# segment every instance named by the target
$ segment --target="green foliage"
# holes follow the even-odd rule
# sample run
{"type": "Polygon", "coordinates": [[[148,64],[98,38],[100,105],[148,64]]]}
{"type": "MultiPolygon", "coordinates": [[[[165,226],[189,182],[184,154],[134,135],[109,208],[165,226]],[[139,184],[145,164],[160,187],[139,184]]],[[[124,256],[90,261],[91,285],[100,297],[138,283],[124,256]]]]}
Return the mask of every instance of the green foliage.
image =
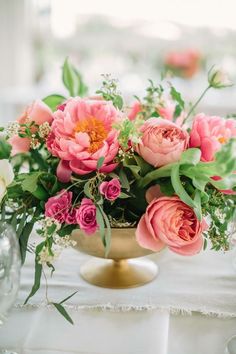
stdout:
{"type": "Polygon", "coordinates": [[[43,102],[48,105],[53,112],[56,111],[57,107],[63,103],[66,99],[64,96],[57,94],[53,94],[48,96],[43,99],[43,102]]]}
{"type": "Polygon", "coordinates": [[[54,306],[58,311],[67,321],[73,325],[74,323],[72,319],[69,315],[67,311],[65,309],[61,304],[62,303],[57,303],[53,302],[52,305],[54,305],[54,306]]]}
{"type": "Polygon", "coordinates": [[[123,99],[119,91],[118,90],[118,81],[115,79],[110,76],[112,75],[104,74],[106,75],[102,75],[103,79],[102,86],[99,90],[96,91],[97,94],[102,95],[103,98],[107,101],[112,101],[115,107],[119,109],[120,110],[122,110],[123,106],[123,99]]]}
{"type": "Polygon", "coordinates": [[[63,66],[63,73],[62,77],[64,85],[68,89],[70,96],[75,97],[75,96],[79,96],[84,97],[82,96],[86,95],[88,90],[86,85],[84,83],[81,75],[77,70],[71,63],[67,57],[66,59],[63,66]]]}
{"type": "Polygon", "coordinates": [[[10,144],[8,143],[7,142],[4,138],[0,137],[0,159],[9,159],[11,152],[12,148],[10,144]]]}
{"type": "Polygon", "coordinates": [[[172,85],[171,87],[170,94],[173,100],[177,102],[175,109],[174,116],[175,118],[179,117],[182,111],[183,111],[185,107],[185,103],[181,96],[180,92],[178,92],[172,85]]]}

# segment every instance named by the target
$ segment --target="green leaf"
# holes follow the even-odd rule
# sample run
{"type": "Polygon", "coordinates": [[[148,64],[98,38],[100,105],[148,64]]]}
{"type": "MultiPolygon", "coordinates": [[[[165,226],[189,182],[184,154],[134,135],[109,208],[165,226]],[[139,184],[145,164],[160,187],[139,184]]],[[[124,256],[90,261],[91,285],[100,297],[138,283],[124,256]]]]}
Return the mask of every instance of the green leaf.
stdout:
{"type": "Polygon", "coordinates": [[[41,174],[42,176],[42,172],[33,172],[29,174],[23,174],[21,175],[23,179],[21,186],[22,186],[23,191],[28,191],[31,193],[32,193],[36,192],[38,185],[38,179],[41,174]]]}
{"type": "Polygon", "coordinates": [[[153,167],[149,164],[141,157],[137,155],[135,155],[134,158],[140,168],[140,172],[141,176],[144,176],[149,172],[153,170],[153,167]]]}
{"type": "Polygon", "coordinates": [[[172,85],[170,92],[171,96],[173,99],[174,101],[175,99],[176,103],[177,101],[182,111],[184,109],[185,103],[181,96],[181,95],[172,85]]]}
{"type": "Polygon", "coordinates": [[[172,169],[176,164],[176,163],[174,164],[169,164],[162,167],[154,170],[148,173],[147,174],[145,177],[141,178],[139,182],[138,182],[140,187],[142,187],[142,188],[146,186],[152,182],[155,181],[160,178],[166,177],[170,177],[172,169]]]}
{"type": "Polygon", "coordinates": [[[3,138],[1,136],[0,141],[0,159],[9,159],[11,152],[12,148],[10,144],[3,138]]]}
{"type": "Polygon", "coordinates": [[[90,181],[89,181],[85,183],[84,188],[84,193],[88,198],[93,199],[93,196],[90,191],[90,181]]]}
{"type": "Polygon", "coordinates": [[[65,86],[68,90],[70,95],[73,97],[77,96],[78,95],[80,83],[79,78],[72,64],[70,63],[68,58],[66,58],[66,59],[63,66],[63,82],[65,86]]]}
{"type": "Polygon", "coordinates": [[[105,159],[106,158],[102,156],[102,157],[99,158],[97,162],[97,169],[99,170],[102,166],[105,159]]]}
{"type": "Polygon", "coordinates": [[[125,199],[130,198],[130,195],[127,194],[123,192],[121,192],[119,196],[120,199],[125,199]]]}
{"type": "Polygon", "coordinates": [[[109,253],[111,245],[111,229],[109,220],[105,212],[103,212],[104,222],[105,220],[106,232],[106,242],[105,253],[105,257],[107,257],[109,253]]]}
{"type": "Polygon", "coordinates": [[[60,230],[57,231],[57,234],[61,237],[63,237],[71,234],[73,230],[77,228],[77,226],[72,224],[70,225],[62,226],[60,230]]]}
{"type": "Polygon", "coordinates": [[[27,218],[26,210],[25,209],[23,215],[21,215],[21,217],[20,222],[16,231],[17,236],[19,239],[23,231],[25,224],[25,222],[27,218]]]}
{"type": "Polygon", "coordinates": [[[36,247],[35,262],[35,269],[34,282],[33,286],[29,295],[25,301],[24,304],[26,304],[31,297],[35,295],[35,294],[38,290],[40,287],[41,278],[42,272],[42,265],[38,263],[38,255],[39,253],[42,249],[44,245],[44,242],[43,242],[36,247]]]}
{"type": "Polygon", "coordinates": [[[63,103],[66,99],[64,96],[57,94],[53,94],[48,96],[43,99],[43,102],[49,106],[53,112],[57,110],[57,107],[63,103]]]}
{"type": "Polygon", "coordinates": [[[76,291],[61,301],[60,302],[59,304],[61,304],[65,302],[75,295],[75,294],[79,292],[77,291],[76,291]]]}
{"type": "Polygon", "coordinates": [[[96,208],[96,219],[98,226],[99,224],[99,229],[100,237],[104,246],[105,248],[106,246],[105,229],[105,225],[102,210],[101,212],[101,207],[99,204],[96,208]]]}
{"type": "Polygon", "coordinates": [[[54,303],[54,302],[52,303],[58,311],[67,321],[73,325],[74,323],[72,319],[69,315],[68,313],[63,306],[59,303],[54,303]]]}
{"type": "Polygon", "coordinates": [[[196,207],[194,209],[195,213],[197,217],[200,221],[202,220],[202,216],[201,201],[201,192],[198,190],[196,190],[195,193],[194,201],[196,205],[196,207]]]}
{"type": "Polygon", "coordinates": [[[121,183],[122,188],[126,189],[128,192],[130,189],[130,184],[126,175],[126,174],[123,169],[120,169],[119,175],[119,179],[121,183]]]}
{"type": "Polygon", "coordinates": [[[186,164],[195,165],[200,161],[201,155],[201,150],[197,148],[191,148],[184,151],[181,156],[180,163],[181,165],[186,164]]]}
{"type": "Polygon", "coordinates": [[[23,265],[25,261],[27,248],[29,237],[33,229],[34,225],[34,221],[32,221],[30,222],[25,224],[25,225],[19,238],[20,249],[21,255],[22,263],[23,265]]]}
{"type": "Polygon", "coordinates": [[[175,193],[175,191],[172,185],[171,180],[170,178],[166,178],[163,180],[158,180],[158,184],[160,185],[160,189],[163,194],[167,196],[173,196],[175,193]]]}
{"type": "Polygon", "coordinates": [[[114,106],[118,108],[120,111],[123,107],[123,99],[120,95],[116,95],[113,100],[113,102],[114,106]]]}
{"type": "Polygon", "coordinates": [[[171,175],[171,181],[175,192],[183,202],[193,208],[195,208],[197,207],[195,202],[193,200],[188,194],[185,190],[181,182],[179,174],[179,166],[178,164],[174,164],[176,165],[172,166],[171,175]]]}

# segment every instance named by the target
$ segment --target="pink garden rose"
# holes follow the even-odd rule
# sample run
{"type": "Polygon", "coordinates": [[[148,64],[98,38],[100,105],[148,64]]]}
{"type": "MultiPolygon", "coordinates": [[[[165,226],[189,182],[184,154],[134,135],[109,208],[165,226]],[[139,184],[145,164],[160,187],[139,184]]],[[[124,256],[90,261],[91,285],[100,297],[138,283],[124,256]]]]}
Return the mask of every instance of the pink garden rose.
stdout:
{"type": "Polygon", "coordinates": [[[66,222],[69,223],[74,223],[75,219],[71,222],[72,221],[70,212],[72,199],[72,192],[68,192],[64,190],[63,190],[58,194],[48,199],[48,200],[45,205],[45,215],[46,217],[50,217],[62,223],[66,222]],[[66,221],[70,220],[70,222],[66,221]]]}
{"type": "Polygon", "coordinates": [[[155,167],[159,167],[175,162],[179,160],[183,151],[187,149],[188,145],[189,137],[187,132],[183,129],[182,129],[174,123],[164,119],[160,118],[150,118],[145,122],[141,128],[142,135],[141,139],[141,143],[136,146],[136,150],[139,155],[147,162],[155,167]]]}
{"type": "Polygon", "coordinates": [[[140,219],[136,232],[136,238],[140,246],[155,251],[159,251],[166,246],[172,251],[182,255],[194,255],[202,250],[203,242],[202,232],[206,229],[206,224],[204,220],[200,222],[191,208],[180,200],[176,195],[172,197],[163,197],[153,200],[146,209],[146,213],[140,219]]]}
{"type": "Polygon", "coordinates": [[[87,198],[83,198],[83,199],[80,206],[76,211],[76,218],[77,222],[79,225],[81,230],[82,230],[87,234],[92,234],[97,231],[98,227],[98,225],[96,219],[96,207],[92,201],[93,200],[91,200],[87,198]]]}
{"type": "MultiPolygon", "coordinates": [[[[17,121],[20,124],[24,124],[32,122],[34,122],[38,125],[40,125],[46,122],[51,123],[53,118],[52,113],[50,109],[45,103],[40,100],[35,100],[32,104],[27,107],[25,111],[19,118],[17,121]]],[[[30,148],[30,138],[22,138],[17,135],[12,136],[8,141],[12,146],[12,154],[13,156],[18,153],[21,153],[28,152],[30,148]]]]}
{"type": "Polygon", "coordinates": [[[202,113],[195,116],[190,136],[190,147],[197,147],[201,149],[201,160],[206,162],[214,160],[215,153],[221,149],[222,145],[227,142],[231,138],[236,136],[236,121],[233,119],[226,119],[216,116],[208,116],[202,113]]]}
{"type": "Polygon", "coordinates": [[[120,112],[116,110],[112,103],[102,100],[83,99],[78,97],[69,100],[63,110],[57,110],[54,114],[54,119],[52,125],[52,131],[47,140],[47,146],[52,155],[61,158],[61,163],[58,171],[58,178],[64,182],[70,178],[68,171],[74,172],[80,175],[84,175],[96,170],[99,158],[105,157],[103,164],[100,171],[106,173],[110,172],[118,165],[113,161],[119,149],[118,136],[118,131],[113,128],[113,124],[120,120],[120,112]]]}
{"type": "Polygon", "coordinates": [[[102,195],[104,195],[107,200],[113,201],[118,198],[121,192],[121,185],[118,179],[117,178],[113,178],[112,180],[108,182],[106,181],[101,183],[99,187],[99,190],[102,195]]]}

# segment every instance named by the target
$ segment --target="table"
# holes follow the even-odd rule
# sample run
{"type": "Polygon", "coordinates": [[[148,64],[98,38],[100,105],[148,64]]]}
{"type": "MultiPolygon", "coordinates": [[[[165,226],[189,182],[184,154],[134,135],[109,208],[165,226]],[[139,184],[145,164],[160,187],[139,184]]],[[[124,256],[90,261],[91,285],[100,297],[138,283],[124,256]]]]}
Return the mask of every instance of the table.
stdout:
{"type": "Polygon", "coordinates": [[[207,251],[191,258],[179,256],[167,251],[149,257],[159,264],[160,274],[154,282],[141,288],[125,290],[112,290],[98,288],[88,284],[81,279],[78,273],[79,265],[88,258],[74,250],[68,249],[57,263],[57,272],[52,280],[49,295],[54,301],[62,299],[78,288],[78,292],[70,301],[67,308],[74,321],[74,327],[65,321],[55,310],[42,304],[44,289],[42,288],[32,301],[31,305],[23,308],[22,304],[32,284],[33,260],[30,256],[22,272],[21,288],[17,302],[9,317],[9,321],[0,330],[0,347],[7,347],[17,350],[21,354],[54,354],[58,353],[97,354],[217,354],[223,354],[225,341],[236,332],[236,273],[232,266],[233,253],[224,254],[207,251]]]}

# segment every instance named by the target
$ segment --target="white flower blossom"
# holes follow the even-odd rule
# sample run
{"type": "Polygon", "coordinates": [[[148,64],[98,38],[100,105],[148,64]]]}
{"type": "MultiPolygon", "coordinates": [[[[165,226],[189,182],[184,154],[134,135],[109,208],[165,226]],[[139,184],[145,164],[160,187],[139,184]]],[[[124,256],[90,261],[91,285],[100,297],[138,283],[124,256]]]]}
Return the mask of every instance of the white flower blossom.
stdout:
{"type": "Polygon", "coordinates": [[[49,253],[49,252],[48,248],[44,246],[38,255],[38,263],[43,265],[47,263],[51,263],[57,259],[59,257],[60,253],[54,249],[53,254],[49,253]]]}
{"type": "Polygon", "coordinates": [[[20,129],[20,124],[17,122],[11,122],[7,127],[6,131],[8,136],[11,137],[18,134],[18,133],[20,129]]]}
{"type": "Polygon", "coordinates": [[[49,134],[51,130],[50,126],[48,122],[45,122],[39,126],[38,133],[41,138],[45,139],[49,134]]]}
{"type": "Polygon", "coordinates": [[[8,160],[7,159],[4,159],[0,160],[0,202],[1,202],[6,192],[7,186],[11,184],[14,179],[14,174],[12,166],[8,160]]]}
{"type": "Polygon", "coordinates": [[[208,81],[211,87],[218,89],[228,87],[233,85],[233,84],[230,80],[228,74],[223,70],[216,67],[213,67],[209,72],[208,77],[208,81]]]}
{"type": "Polygon", "coordinates": [[[69,235],[62,237],[61,237],[57,235],[56,234],[53,238],[57,246],[61,247],[59,248],[64,248],[64,249],[72,246],[72,247],[76,245],[76,241],[72,240],[69,235]]]}

